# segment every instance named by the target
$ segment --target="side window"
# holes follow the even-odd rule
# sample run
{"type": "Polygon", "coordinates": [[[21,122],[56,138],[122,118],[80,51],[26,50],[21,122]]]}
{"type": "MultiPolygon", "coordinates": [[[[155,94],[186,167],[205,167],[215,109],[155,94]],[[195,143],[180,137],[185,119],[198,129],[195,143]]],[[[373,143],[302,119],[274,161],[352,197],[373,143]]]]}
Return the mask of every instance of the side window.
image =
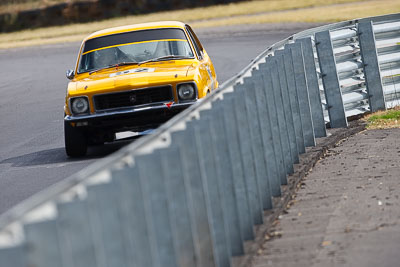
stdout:
{"type": "Polygon", "coordinates": [[[199,59],[202,60],[203,58],[202,48],[201,46],[190,27],[188,26],[186,26],[186,29],[188,33],[190,39],[194,46],[196,53],[197,54],[199,59]]]}

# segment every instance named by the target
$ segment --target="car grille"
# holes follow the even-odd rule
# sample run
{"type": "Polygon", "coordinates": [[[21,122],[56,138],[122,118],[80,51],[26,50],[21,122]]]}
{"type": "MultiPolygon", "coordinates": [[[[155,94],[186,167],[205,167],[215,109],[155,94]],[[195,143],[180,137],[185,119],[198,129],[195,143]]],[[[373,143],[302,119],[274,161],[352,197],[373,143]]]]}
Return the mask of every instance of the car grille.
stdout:
{"type": "Polygon", "coordinates": [[[158,87],[142,89],[133,90],[126,92],[114,93],[94,96],[94,101],[96,110],[101,110],[112,109],[136,106],[155,103],[173,100],[172,87],[170,86],[161,86],[163,87],[158,87]]]}

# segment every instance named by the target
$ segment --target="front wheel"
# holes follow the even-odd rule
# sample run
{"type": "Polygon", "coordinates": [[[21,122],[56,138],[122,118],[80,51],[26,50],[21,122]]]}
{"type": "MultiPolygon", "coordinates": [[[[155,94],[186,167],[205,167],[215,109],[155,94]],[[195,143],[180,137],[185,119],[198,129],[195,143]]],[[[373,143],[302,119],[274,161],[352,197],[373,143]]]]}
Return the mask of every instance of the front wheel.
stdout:
{"type": "Polygon", "coordinates": [[[66,122],[64,122],[64,128],[65,146],[66,154],[70,157],[78,157],[85,156],[87,152],[87,139],[82,131],[76,128],[77,127],[72,127],[70,123],[66,122]]]}

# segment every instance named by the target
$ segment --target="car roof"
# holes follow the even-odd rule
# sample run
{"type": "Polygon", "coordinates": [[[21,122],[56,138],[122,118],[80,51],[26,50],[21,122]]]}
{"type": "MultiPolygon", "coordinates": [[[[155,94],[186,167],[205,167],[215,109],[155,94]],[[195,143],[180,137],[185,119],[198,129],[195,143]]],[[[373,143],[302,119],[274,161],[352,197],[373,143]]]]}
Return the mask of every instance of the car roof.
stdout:
{"type": "Polygon", "coordinates": [[[132,31],[141,30],[151,29],[162,28],[184,28],[185,24],[181,22],[177,21],[160,21],[158,22],[152,22],[137,24],[122,26],[110,28],[98,31],[95,32],[90,35],[84,39],[84,42],[90,39],[108,35],[115,34],[132,31]]]}

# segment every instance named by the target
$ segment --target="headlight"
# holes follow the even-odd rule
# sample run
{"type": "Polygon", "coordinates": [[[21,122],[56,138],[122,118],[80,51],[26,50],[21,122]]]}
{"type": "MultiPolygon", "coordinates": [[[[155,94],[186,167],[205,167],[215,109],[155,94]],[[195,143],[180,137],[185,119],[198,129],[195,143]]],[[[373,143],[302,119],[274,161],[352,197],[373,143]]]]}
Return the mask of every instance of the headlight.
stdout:
{"type": "Polygon", "coordinates": [[[194,85],[190,83],[191,84],[182,84],[178,86],[178,95],[180,100],[191,100],[195,98],[196,96],[194,85]]]}
{"type": "Polygon", "coordinates": [[[79,97],[77,98],[73,98],[71,101],[72,111],[74,114],[78,114],[87,113],[89,108],[89,106],[88,101],[86,97],[79,97]]]}

